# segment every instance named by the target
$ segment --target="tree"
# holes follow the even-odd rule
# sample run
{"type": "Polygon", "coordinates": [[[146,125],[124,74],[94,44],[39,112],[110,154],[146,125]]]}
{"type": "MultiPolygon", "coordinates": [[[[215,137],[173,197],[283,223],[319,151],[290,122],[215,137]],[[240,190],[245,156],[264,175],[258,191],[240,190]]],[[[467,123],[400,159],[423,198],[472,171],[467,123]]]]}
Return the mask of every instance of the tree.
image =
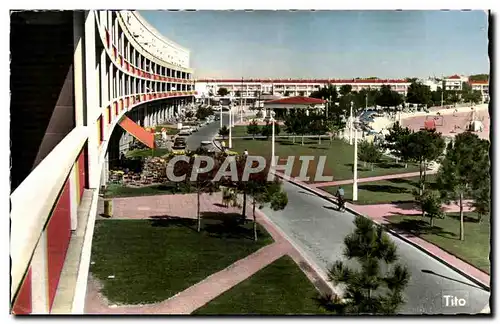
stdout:
{"type": "MultiPolygon", "coordinates": [[[[216,158],[215,153],[211,154],[207,152],[203,147],[194,152],[188,153],[189,161],[179,161],[174,166],[174,174],[179,176],[182,175],[186,175],[183,182],[186,185],[195,187],[197,195],[197,231],[200,232],[201,228],[200,197],[203,193],[207,193],[211,194],[219,189],[219,184],[211,180],[213,180],[221,164],[221,160],[216,158]],[[207,172],[203,173],[198,173],[194,168],[194,160],[196,154],[203,155],[207,155],[209,154],[214,158],[215,164],[213,169],[207,172]],[[195,179],[190,179],[193,172],[197,175],[195,179]]],[[[204,165],[200,165],[200,168],[206,167],[206,161],[204,165]]]]}
{"type": "Polygon", "coordinates": [[[217,94],[222,97],[224,97],[229,94],[229,92],[227,88],[222,87],[218,89],[217,94]]]}
{"type": "Polygon", "coordinates": [[[396,107],[402,104],[403,102],[403,98],[398,92],[394,91],[392,91],[390,85],[382,85],[378,95],[375,100],[375,103],[380,106],[388,108],[391,107],[396,107]]]}
{"type": "Polygon", "coordinates": [[[422,212],[422,216],[428,215],[429,219],[429,223],[432,228],[434,225],[434,218],[444,218],[444,213],[442,207],[442,201],[439,193],[433,190],[426,190],[421,194],[417,191],[414,192],[415,198],[420,207],[422,212]]]}
{"type": "Polygon", "coordinates": [[[481,191],[488,187],[490,181],[489,142],[480,138],[475,134],[468,132],[457,134],[454,141],[449,143],[445,157],[442,162],[437,175],[437,185],[444,201],[447,202],[453,201],[458,202],[460,210],[460,240],[464,240],[464,231],[463,206],[465,197],[474,197],[475,191],[480,207],[485,207],[485,199],[487,194],[481,191]]]}
{"type": "MultiPolygon", "coordinates": [[[[285,116],[285,127],[287,132],[291,134],[298,135],[302,135],[302,146],[304,143],[304,136],[309,130],[309,126],[311,119],[307,114],[305,109],[294,109],[296,110],[291,110],[289,114],[285,116]]],[[[295,137],[294,135],[293,140],[295,144],[295,137]]]]}
{"type": "Polygon", "coordinates": [[[472,89],[471,85],[467,82],[463,82],[462,86],[461,97],[461,98],[463,102],[476,104],[482,101],[482,96],[480,91],[476,90],[472,90],[472,89]]]}
{"type": "MultiPolygon", "coordinates": [[[[272,136],[272,122],[266,122],[266,126],[265,124],[261,129],[261,135],[266,137],[266,139],[269,139],[270,136],[272,136]]],[[[274,122],[275,128],[275,135],[279,135],[279,134],[281,130],[279,124],[276,122],[274,122]]]]}
{"type": "Polygon", "coordinates": [[[195,115],[198,120],[202,120],[214,114],[213,109],[210,107],[199,107],[196,112],[196,115],[195,115]]]}
{"type": "Polygon", "coordinates": [[[259,126],[256,120],[253,120],[248,124],[247,129],[247,134],[252,135],[253,139],[255,139],[255,135],[258,135],[261,131],[259,126]]]}
{"type": "Polygon", "coordinates": [[[420,130],[420,131],[409,134],[407,146],[411,159],[419,163],[419,172],[420,194],[425,190],[426,172],[428,163],[437,160],[443,153],[445,146],[445,142],[441,134],[433,130],[420,130]]]}
{"type": "Polygon", "coordinates": [[[430,87],[422,84],[422,83],[415,81],[413,81],[408,88],[406,101],[409,103],[419,105],[426,105],[430,102],[431,98],[431,92],[430,87]]]}
{"type": "Polygon", "coordinates": [[[309,117],[308,130],[309,133],[314,135],[318,135],[318,141],[320,145],[321,143],[321,135],[323,135],[328,131],[327,122],[324,118],[324,115],[318,111],[313,111],[311,110],[308,117],[309,117]]]}
{"type": "Polygon", "coordinates": [[[290,134],[293,134],[293,143],[295,143],[295,135],[297,135],[296,131],[298,127],[297,125],[298,121],[297,115],[295,110],[291,110],[290,113],[285,116],[285,120],[284,123],[285,127],[285,131],[290,134]]]}
{"type": "Polygon", "coordinates": [[[340,87],[340,91],[339,91],[342,96],[345,96],[349,94],[352,90],[352,85],[348,84],[345,84],[340,87]]]}
{"type": "Polygon", "coordinates": [[[312,98],[322,99],[326,99],[331,100],[332,104],[333,103],[338,101],[338,94],[336,86],[330,84],[327,86],[322,87],[318,90],[312,92],[310,96],[312,98]]]}
{"type": "Polygon", "coordinates": [[[389,129],[389,133],[385,137],[385,143],[383,144],[384,148],[389,149],[391,153],[397,158],[402,160],[405,164],[405,168],[407,167],[407,163],[411,157],[411,153],[408,145],[409,141],[409,137],[412,132],[408,127],[403,127],[397,122],[389,129]]]}
{"type": "Polygon", "coordinates": [[[361,141],[358,145],[359,149],[358,152],[358,159],[364,162],[365,167],[366,163],[370,163],[371,169],[373,172],[373,167],[375,163],[376,163],[381,160],[382,154],[382,153],[379,148],[374,143],[363,140],[365,141],[361,141]]]}
{"type": "MultiPolygon", "coordinates": [[[[268,181],[268,175],[271,167],[267,164],[264,169],[256,173],[249,174],[247,182],[243,176],[246,165],[249,163],[247,156],[240,156],[236,157],[236,161],[238,180],[234,181],[227,179],[225,185],[233,188],[243,194],[243,205],[242,214],[243,220],[246,216],[246,203],[248,195],[252,197],[252,208],[253,222],[254,240],[257,241],[257,228],[256,215],[255,213],[257,204],[261,208],[268,203],[273,210],[281,210],[285,208],[288,202],[287,194],[282,190],[282,182],[276,176],[272,181],[268,181]]],[[[255,168],[258,166],[258,162],[254,160],[251,166],[255,168]]]]}
{"type": "Polygon", "coordinates": [[[307,114],[305,109],[297,109],[295,113],[295,125],[294,123],[295,128],[294,133],[295,133],[302,136],[302,140],[301,145],[304,145],[304,135],[306,135],[309,130],[309,126],[311,119],[307,114]]]}
{"type": "Polygon", "coordinates": [[[191,118],[195,116],[195,114],[190,110],[188,111],[186,111],[185,116],[187,118],[191,118]]]}
{"type": "Polygon", "coordinates": [[[472,206],[473,206],[475,211],[478,215],[478,222],[481,222],[483,217],[490,214],[491,208],[490,185],[490,178],[488,177],[482,184],[482,186],[472,191],[471,195],[473,200],[472,206]]]}
{"type": "Polygon", "coordinates": [[[478,74],[474,75],[471,75],[468,77],[469,81],[489,81],[489,74],[478,74]]]}
{"type": "Polygon", "coordinates": [[[220,137],[221,135],[224,140],[229,134],[229,129],[225,124],[223,127],[219,129],[219,132],[218,133],[220,137]]]}
{"type": "Polygon", "coordinates": [[[408,284],[410,277],[407,267],[398,262],[397,247],[380,226],[375,226],[372,221],[361,216],[356,216],[354,222],[356,229],[344,239],[345,248],[344,255],[349,261],[356,260],[361,267],[350,268],[342,261],[336,261],[328,273],[329,280],[337,284],[346,284],[343,300],[337,300],[331,302],[340,313],[357,314],[393,314],[404,304],[403,292],[408,284]]]}

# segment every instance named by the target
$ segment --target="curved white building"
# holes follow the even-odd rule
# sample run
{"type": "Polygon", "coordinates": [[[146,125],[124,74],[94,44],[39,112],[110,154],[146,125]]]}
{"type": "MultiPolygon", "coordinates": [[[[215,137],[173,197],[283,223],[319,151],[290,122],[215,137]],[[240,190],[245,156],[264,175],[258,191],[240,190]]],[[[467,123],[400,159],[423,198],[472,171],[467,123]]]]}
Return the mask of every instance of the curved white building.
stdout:
{"type": "Polygon", "coordinates": [[[145,126],[159,124],[179,113],[183,106],[192,102],[194,94],[193,72],[189,66],[190,54],[188,50],[163,37],[136,12],[124,11],[28,11],[11,13],[11,186],[10,203],[11,237],[10,241],[11,267],[11,298],[12,312],[16,314],[83,313],[92,240],[101,176],[106,173],[109,153],[117,151],[110,137],[118,124],[139,138],[147,133],[136,124],[145,126]]]}

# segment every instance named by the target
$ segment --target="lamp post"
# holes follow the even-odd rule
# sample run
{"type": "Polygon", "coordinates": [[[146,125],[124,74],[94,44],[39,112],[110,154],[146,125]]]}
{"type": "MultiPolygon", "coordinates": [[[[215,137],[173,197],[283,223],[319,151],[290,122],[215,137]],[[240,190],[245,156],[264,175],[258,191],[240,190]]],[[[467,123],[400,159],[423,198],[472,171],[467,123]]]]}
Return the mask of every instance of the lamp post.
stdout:
{"type": "Polygon", "coordinates": [[[232,106],[230,106],[229,113],[229,146],[228,146],[231,150],[232,146],[232,106]]]}
{"type": "Polygon", "coordinates": [[[352,199],[353,201],[357,201],[358,197],[358,184],[357,173],[358,153],[358,134],[357,127],[355,128],[354,143],[354,152],[353,173],[353,188],[352,199]]]}
{"type": "Polygon", "coordinates": [[[223,118],[222,111],[222,107],[221,103],[219,103],[220,113],[220,128],[224,127],[223,126],[223,122],[222,120],[223,118]]]}
{"type": "Polygon", "coordinates": [[[274,119],[275,113],[273,109],[270,114],[272,119],[271,118],[272,124],[272,143],[271,160],[271,167],[275,168],[275,121],[274,119]]]}
{"type": "Polygon", "coordinates": [[[349,126],[349,145],[352,145],[353,131],[353,102],[351,101],[350,105],[350,109],[349,126]]]}

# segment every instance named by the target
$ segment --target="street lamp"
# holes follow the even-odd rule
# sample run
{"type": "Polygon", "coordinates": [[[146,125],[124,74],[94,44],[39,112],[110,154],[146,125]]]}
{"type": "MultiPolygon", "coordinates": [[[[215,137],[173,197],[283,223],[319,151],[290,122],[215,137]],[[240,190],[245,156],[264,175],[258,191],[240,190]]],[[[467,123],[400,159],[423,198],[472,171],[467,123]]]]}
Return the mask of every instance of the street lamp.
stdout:
{"type": "Polygon", "coordinates": [[[230,106],[229,111],[229,147],[231,150],[232,146],[232,106],[230,106]]]}
{"type": "Polygon", "coordinates": [[[223,126],[222,117],[223,119],[222,110],[222,105],[219,101],[220,115],[220,128],[224,127],[223,126]]]}
{"type": "Polygon", "coordinates": [[[275,163],[275,122],[274,118],[275,114],[274,110],[271,110],[270,117],[271,115],[272,127],[272,150],[271,155],[272,153],[271,160],[271,166],[274,168],[276,164],[275,163]]]}
{"type": "Polygon", "coordinates": [[[350,109],[349,126],[349,145],[352,145],[352,141],[353,125],[353,101],[351,101],[350,104],[350,109]]]}
{"type": "Polygon", "coordinates": [[[357,173],[358,153],[358,132],[357,127],[358,129],[358,124],[357,122],[355,126],[354,145],[354,153],[353,174],[353,188],[352,199],[353,201],[357,201],[358,197],[358,184],[357,173]]]}

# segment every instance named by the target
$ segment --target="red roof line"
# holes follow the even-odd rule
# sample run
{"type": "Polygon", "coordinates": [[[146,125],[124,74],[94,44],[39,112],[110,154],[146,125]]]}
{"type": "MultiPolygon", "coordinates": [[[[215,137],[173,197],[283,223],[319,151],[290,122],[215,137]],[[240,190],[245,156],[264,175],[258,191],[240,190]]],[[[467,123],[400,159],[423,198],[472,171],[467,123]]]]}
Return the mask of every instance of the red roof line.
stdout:
{"type": "Polygon", "coordinates": [[[321,104],[325,103],[327,101],[321,99],[306,97],[301,96],[298,96],[294,97],[288,97],[279,99],[271,100],[264,102],[267,104],[281,104],[300,105],[321,104]]]}
{"type": "Polygon", "coordinates": [[[222,82],[231,83],[259,82],[270,83],[411,83],[403,79],[242,79],[198,79],[197,82],[213,82],[224,83],[222,82]]]}

